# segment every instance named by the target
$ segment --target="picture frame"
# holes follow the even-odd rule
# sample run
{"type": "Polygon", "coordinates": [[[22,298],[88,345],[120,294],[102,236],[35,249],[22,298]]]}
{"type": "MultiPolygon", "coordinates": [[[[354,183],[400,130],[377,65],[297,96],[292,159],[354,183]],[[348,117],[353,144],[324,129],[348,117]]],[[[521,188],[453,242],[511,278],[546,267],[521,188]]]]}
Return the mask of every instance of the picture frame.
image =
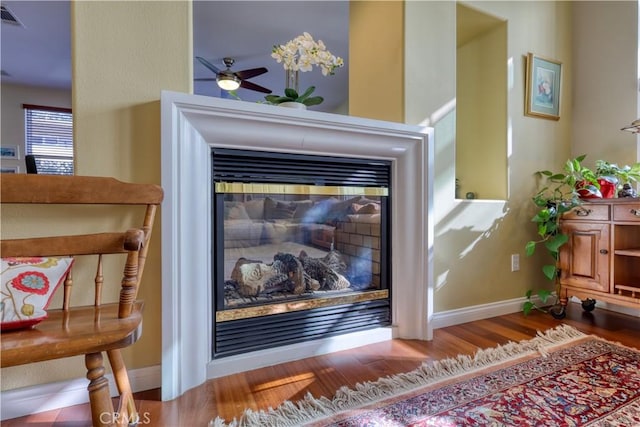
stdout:
{"type": "Polygon", "coordinates": [[[0,166],[0,173],[11,173],[15,174],[20,173],[20,167],[18,166],[0,166]]]}
{"type": "Polygon", "coordinates": [[[0,149],[0,158],[5,159],[19,160],[20,158],[20,151],[18,146],[1,146],[0,149]]]}
{"type": "Polygon", "coordinates": [[[562,63],[558,61],[536,55],[532,53],[528,53],[526,60],[526,78],[525,115],[533,117],[543,118],[553,120],[560,120],[560,115],[561,91],[562,87],[562,63]]]}

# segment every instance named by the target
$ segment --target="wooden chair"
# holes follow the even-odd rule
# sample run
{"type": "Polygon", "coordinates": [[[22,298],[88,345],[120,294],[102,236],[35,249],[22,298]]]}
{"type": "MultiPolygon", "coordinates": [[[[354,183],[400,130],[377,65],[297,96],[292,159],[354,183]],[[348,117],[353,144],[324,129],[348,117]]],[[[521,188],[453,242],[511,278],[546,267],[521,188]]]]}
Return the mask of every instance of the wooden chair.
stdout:
{"type": "Polygon", "coordinates": [[[163,191],[158,185],[126,183],[104,177],[12,174],[3,174],[0,178],[1,204],[32,204],[34,210],[50,204],[75,206],[82,205],[128,205],[143,218],[132,228],[125,231],[101,232],[90,234],[11,239],[2,239],[0,248],[2,257],[82,256],[83,262],[90,258],[96,260],[96,274],[92,284],[94,304],[87,306],[72,306],[71,301],[72,286],[80,291],[79,285],[72,281],[73,265],[64,282],[61,309],[47,309],[48,318],[28,329],[3,332],[0,338],[0,359],[2,367],[14,366],[85,354],[88,383],[88,389],[94,426],[126,424],[138,418],[127,373],[120,350],[136,342],[141,335],[143,302],[136,299],[143,272],[156,211],[163,198],[163,191]],[[107,353],[119,394],[119,404],[115,410],[110,396],[108,380],[104,375],[103,352],[107,353]],[[122,276],[107,281],[103,276],[103,265],[107,256],[115,256],[123,263],[122,276]],[[103,282],[106,286],[112,283],[120,283],[119,302],[102,303],[103,282]]]}

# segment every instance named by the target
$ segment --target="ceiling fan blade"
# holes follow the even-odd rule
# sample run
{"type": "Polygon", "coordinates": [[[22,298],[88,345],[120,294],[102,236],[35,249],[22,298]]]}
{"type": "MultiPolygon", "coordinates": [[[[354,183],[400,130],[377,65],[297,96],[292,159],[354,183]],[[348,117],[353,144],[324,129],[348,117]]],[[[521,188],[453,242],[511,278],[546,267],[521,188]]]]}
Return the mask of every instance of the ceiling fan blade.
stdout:
{"type": "Polygon", "coordinates": [[[215,73],[216,75],[220,73],[220,70],[212,64],[205,59],[201,57],[196,56],[196,60],[197,59],[206,67],[215,73]]]}
{"type": "Polygon", "coordinates": [[[250,82],[246,80],[242,80],[240,84],[240,87],[247,89],[256,91],[269,94],[273,92],[271,90],[258,85],[250,82]]]}
{"type": "Polygon", "coordinates": [[[268,69],[264,67],[260,67],[260,68],[249,69],[236,72],[234,74],[242,80],[248,79],[265,73],[268,72],[268,69]]]}

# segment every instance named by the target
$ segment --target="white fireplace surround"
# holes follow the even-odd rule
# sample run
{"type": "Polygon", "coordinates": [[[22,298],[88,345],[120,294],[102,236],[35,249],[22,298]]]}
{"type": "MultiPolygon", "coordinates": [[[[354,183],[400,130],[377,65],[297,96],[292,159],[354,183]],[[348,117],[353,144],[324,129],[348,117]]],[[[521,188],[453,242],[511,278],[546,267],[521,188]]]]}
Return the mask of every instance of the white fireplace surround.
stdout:
{"type": "Polygon", "coordinates": [[[211,378],[363,345],[396,337],[427,340],[433,338],[431,325],[433,282],[432,254],[433,238],[432,206],[433,194],[433,129],[326,113],[298,110],[247,102],[164,91],[161,97],[161,182],[166,195],[161,209],[162,261],[162,400],[170,400],[211,378]],[[212,355],[212,269],[211,214],[212,210],[211,147],[365,158],[386,159],[392,162],[391,200],[392,326],[213,360],[212,355]]]}

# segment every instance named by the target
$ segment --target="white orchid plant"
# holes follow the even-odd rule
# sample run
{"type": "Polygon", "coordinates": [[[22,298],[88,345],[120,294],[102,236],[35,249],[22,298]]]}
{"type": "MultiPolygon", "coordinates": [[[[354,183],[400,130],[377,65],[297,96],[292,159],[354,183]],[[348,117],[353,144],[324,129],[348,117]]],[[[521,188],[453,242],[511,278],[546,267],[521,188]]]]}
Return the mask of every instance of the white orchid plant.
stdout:
{"type": "MultiPolygon", "coordinates": [[[[312,71],[313,66],[320,67],[323,76],[333,75],[336,69],[342,67],[344,63],[343,59],[334,55],[329,51],[321,40],[315,41],[309,33],[305,32],[303,34],[291,40],[283,45],[274,45],[272,51],[271,55],[278,63],[282,63],[285,70],[305,72],[312,71]]],[[[265,99],[272,104],[278,104],[284,102],[299,102],[308,106],[320,104],[324,99],[318,96],[312,97],[309,95],[316,89],[313,85],[302,94],[300,96],[294,88],[285,88],[285,96],[271,95],[266,96],[265,99]]]]}
{"type": "Polygon", "coordinates": [[[322,40],[315,41],[309,33],[305,32],[303,34],[291,40],[283,45],[274,45],[271,56],[279,63],[282,63],[285,70],[289,70],[305,72],[311,71],[314,65],[320,67],[324,76],[333,75],[336,68],[342,67],[344,63],[342,58],[334,56],[331,52],[327,50],[322,40]]]}

